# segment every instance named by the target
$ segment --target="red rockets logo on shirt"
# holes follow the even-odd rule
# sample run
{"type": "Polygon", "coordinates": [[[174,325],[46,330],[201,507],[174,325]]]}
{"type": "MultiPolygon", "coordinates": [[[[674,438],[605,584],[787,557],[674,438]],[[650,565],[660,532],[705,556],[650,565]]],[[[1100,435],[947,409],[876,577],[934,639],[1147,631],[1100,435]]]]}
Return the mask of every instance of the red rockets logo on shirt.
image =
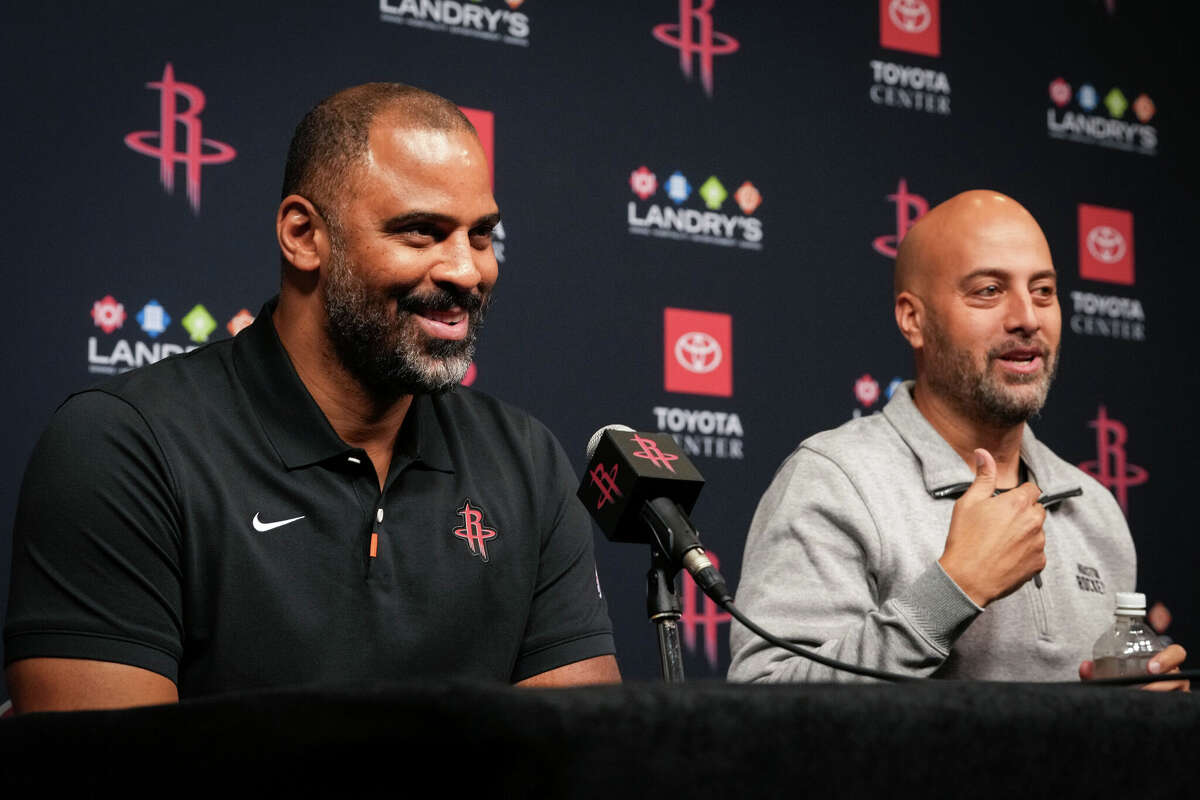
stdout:
{"type": "Polygon", "coordinates": [[[486,527],[484,520],[484,510],[467,498],[462,506],[457,512],[462,520],[462,525],[453,530],[453,534],[466,542],[471,554],[477,556],[485,563],[489,561],[488,543],[497,538],[498,534],[496,530],[486,527]]]}

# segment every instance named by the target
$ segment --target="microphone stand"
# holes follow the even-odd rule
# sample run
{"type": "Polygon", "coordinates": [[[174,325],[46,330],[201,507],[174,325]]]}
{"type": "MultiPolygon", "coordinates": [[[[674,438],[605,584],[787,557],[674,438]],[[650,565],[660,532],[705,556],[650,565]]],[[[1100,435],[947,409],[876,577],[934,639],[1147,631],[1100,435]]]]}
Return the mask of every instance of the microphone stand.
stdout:
{"type": "Polygon", "coordinates": [[[678,621],[681,617],[682,605],[675,587],[675,578],[679,570],[672,560],[655,544],[651,544],[651,566],[647,574],[647,609],[650,621],[656,624],[663,681],[669,684],[685,682],[678,621]]]}

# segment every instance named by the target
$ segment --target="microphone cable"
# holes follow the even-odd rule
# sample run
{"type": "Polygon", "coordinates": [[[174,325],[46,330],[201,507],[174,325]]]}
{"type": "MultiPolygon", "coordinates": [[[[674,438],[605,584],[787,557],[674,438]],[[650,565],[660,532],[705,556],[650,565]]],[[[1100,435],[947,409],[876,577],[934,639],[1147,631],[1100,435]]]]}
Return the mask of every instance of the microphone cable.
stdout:
{"type": "MultiPolygon", "coordinates": [[[[734,604],[731,596],[718,601],[719,605],[741,624],[759,637],[780,648],[825,666],[858,675],[896,683],[911,683],[936,680],[947,682],[979,682],[962,679],[934,679],[928,676],[907,675],[841,662],[800,646],[769,633],[746,617],[734,604]]],[[[1200,668],[1175,672],[1121,677],[1074,681],[1030,682],[1051,686],[1127,686],[1170,681],[1195,680],[1200,681],[1200,668]]],[[[995,681],[995,683],[1016,683],[1007,681],[995,681]]]]}

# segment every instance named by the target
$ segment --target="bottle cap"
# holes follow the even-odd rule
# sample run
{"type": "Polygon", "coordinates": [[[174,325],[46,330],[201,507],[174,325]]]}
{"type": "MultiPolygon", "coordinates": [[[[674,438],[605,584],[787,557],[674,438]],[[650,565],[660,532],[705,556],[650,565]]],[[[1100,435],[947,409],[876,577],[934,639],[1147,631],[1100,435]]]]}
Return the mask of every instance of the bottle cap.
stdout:
{"type": "Polygon", "coordinates": [[[1146,608],[1146,599],[1144,593],[1132,592],[1116,592],[1116,614],[1145,614],[1146,608]]]}

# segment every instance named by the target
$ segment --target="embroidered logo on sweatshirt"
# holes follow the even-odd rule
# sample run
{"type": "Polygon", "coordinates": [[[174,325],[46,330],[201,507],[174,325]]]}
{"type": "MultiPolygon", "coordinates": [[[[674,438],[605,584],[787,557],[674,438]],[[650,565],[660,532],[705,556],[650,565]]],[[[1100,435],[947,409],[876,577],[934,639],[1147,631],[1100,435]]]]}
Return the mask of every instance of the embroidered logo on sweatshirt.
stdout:
{"type": "Polygon", "coordinates": [[[1080,590],[1102,594],[1105,592],[1105,586],[1097,569],[1093,567],[1077,564],[1077,568],[1078,572],[1076,576],[1077,584],[1080,590]]]}

